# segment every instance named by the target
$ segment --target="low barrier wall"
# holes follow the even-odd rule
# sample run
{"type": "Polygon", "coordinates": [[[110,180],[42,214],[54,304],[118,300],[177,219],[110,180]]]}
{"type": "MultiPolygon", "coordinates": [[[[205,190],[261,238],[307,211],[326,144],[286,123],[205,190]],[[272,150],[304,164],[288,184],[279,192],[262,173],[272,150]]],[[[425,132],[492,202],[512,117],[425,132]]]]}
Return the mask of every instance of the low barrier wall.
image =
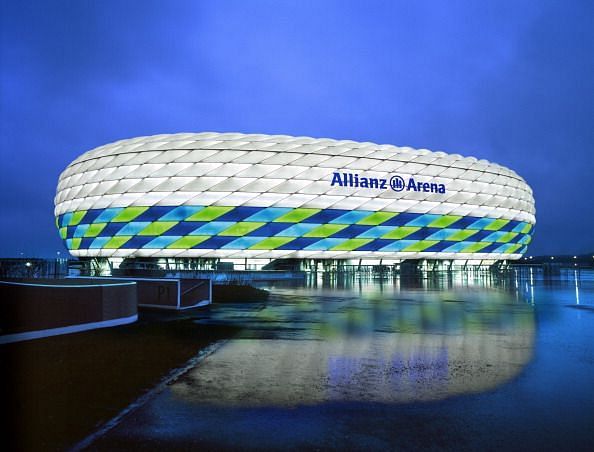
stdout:
{"type": "Polygon", "coordinates": [[[118,281],[82,279],[72,280],[36,280],[20,280],[0,281],[0,344],[5,343],[38,338],[130,323],[137,320],[137,292],[136,283],[129,281],[118,281]]]}
{"type": "MultiPolygon", "coordinates": [[[[212,287],[210,279],[187,279],[167,278],[133,277],[90,277],[89,279],[96,281],[108,280],[126,282],[135,282],[137,289],[137,298],[139,307],[180,310],[207,305],[211,302],[212,294],[212,287]]],[[[76,282],[79,278],[69,279],[76,282]]]]}

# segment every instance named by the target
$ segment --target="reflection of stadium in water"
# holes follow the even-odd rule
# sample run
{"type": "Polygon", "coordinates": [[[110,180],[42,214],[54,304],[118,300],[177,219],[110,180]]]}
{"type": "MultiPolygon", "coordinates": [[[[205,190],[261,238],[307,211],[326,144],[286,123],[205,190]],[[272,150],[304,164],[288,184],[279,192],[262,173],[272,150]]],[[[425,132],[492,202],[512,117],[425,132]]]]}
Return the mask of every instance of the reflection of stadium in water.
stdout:
{"type": "Polygon", "coordinates": [[[355,288],[326,291],[314,288],[274,288],[272,298],[261,310],[239,309],[237,305],[217,307],[208,321],[245,326],[241,337],[230,341],[172,387],[173,394],[191,402],[246,406],[314,404],[333,401],[405,402],[441,399],[465,393],[480,392],[494,388],[515,377],[532,357],[534,337],[534,318],[532,308],[510,292],[482,287],[458,287],[438,291],[405,289],[395,284],[362,284],[355,288]]]}

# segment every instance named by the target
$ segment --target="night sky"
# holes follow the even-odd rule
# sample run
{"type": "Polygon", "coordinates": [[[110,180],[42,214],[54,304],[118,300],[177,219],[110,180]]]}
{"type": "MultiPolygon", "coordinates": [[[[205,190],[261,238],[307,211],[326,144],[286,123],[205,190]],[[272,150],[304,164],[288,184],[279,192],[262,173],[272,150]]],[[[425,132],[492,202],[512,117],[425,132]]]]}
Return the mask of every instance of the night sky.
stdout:
{"type": "Polygon", "coordinates": [[[594,1],[309,1],[60,1],[20,2],[0,0],[0,256],[53,256],[66,253],[54,225],[53,199],[60,172],[78,155],[97,146],[124,138],[163,133],[211,131],[280,134],[369,141],[470,155],[493,161],[513,169],[533,187],[538,221],[529,254],[594,252],[594,1]]]}

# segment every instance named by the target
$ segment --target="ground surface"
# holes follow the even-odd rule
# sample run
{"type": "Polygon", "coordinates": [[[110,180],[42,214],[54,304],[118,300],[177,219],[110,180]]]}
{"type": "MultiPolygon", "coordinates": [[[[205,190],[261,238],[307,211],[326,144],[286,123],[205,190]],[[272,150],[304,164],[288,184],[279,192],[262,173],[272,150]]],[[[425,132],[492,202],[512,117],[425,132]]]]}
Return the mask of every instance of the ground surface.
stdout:
{"type": "Polygon", "coordinates": [[[214,307],[208,315],[198,319],[197,325],[234,325],[243,328],[238,335],[91,444],[90,450],[187,449],[230,450],[519,450],[523,451],[592,450],[594,431],[594,283],[593,274],[568,273],[552,279],[538,279],[538,275],[525,275],[501,285],[479,280],[421,286],[409,291],[396,284],[354,285],[345,289],[274,289],[266,305],[229,305],[214,307]]]}
{"type": "Polygon", "coordinates": [[[59,449],[76,443],[90,450],[420,450],[592,450],[594,432],[594,273],[566,272],[553,278],[525,272],[502,282],[490,278],[426,279],[407,285],[402,281],[355,281],[288,288],[272,287],[269,300],[250,304],[238,298],[180,318],[146,318],[138,325],[22,344],[8,355],[13,370],[11,401],[18,409],[13,431],[26,448],[59,449]],[[104,423],[208,344],[222,338],[216,350],[169,384],[162,387],[106,430],[104,423]]]}
{"type": "Polygon", "coordinates": [[[63,450],[89,435],[99,426],[110,419],[144,393],[152,388],[174,368],[181,366],[201,349],[216,340],[233,336],[235,329],[225,327],[196,328],[188,318],[150,313],[145,313],[136,324],[0,346],[0,361],[6,370],[2,397],[3,405],[10,414],[4,437],[9,439],[9,450],[63,450]]]}

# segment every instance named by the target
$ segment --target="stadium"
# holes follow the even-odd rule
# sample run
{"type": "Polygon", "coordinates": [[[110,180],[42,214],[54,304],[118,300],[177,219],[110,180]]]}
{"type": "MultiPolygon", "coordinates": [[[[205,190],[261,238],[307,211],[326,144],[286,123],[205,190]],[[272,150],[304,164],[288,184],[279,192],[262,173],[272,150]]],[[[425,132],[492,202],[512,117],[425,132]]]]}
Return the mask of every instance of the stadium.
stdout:
{"type": "Polygon", "coordinates": [[[82,258],[105,258],[117,264],[132,259],[159,261],[172,259],[187,262],[224,262],[254,269],[283,260],[348,262],[353,264],[396,263],[411,260],[489,263],[519,259],[527,250],[535,222],[535,207],[531,188],[514,171],[485,160],[441,152],[354,141],[272,135],[207,132],[149,136],[123,140],[90,150],[73,161],[60,176],[55,201],[56,224],[70,254],[82,258]]]}

